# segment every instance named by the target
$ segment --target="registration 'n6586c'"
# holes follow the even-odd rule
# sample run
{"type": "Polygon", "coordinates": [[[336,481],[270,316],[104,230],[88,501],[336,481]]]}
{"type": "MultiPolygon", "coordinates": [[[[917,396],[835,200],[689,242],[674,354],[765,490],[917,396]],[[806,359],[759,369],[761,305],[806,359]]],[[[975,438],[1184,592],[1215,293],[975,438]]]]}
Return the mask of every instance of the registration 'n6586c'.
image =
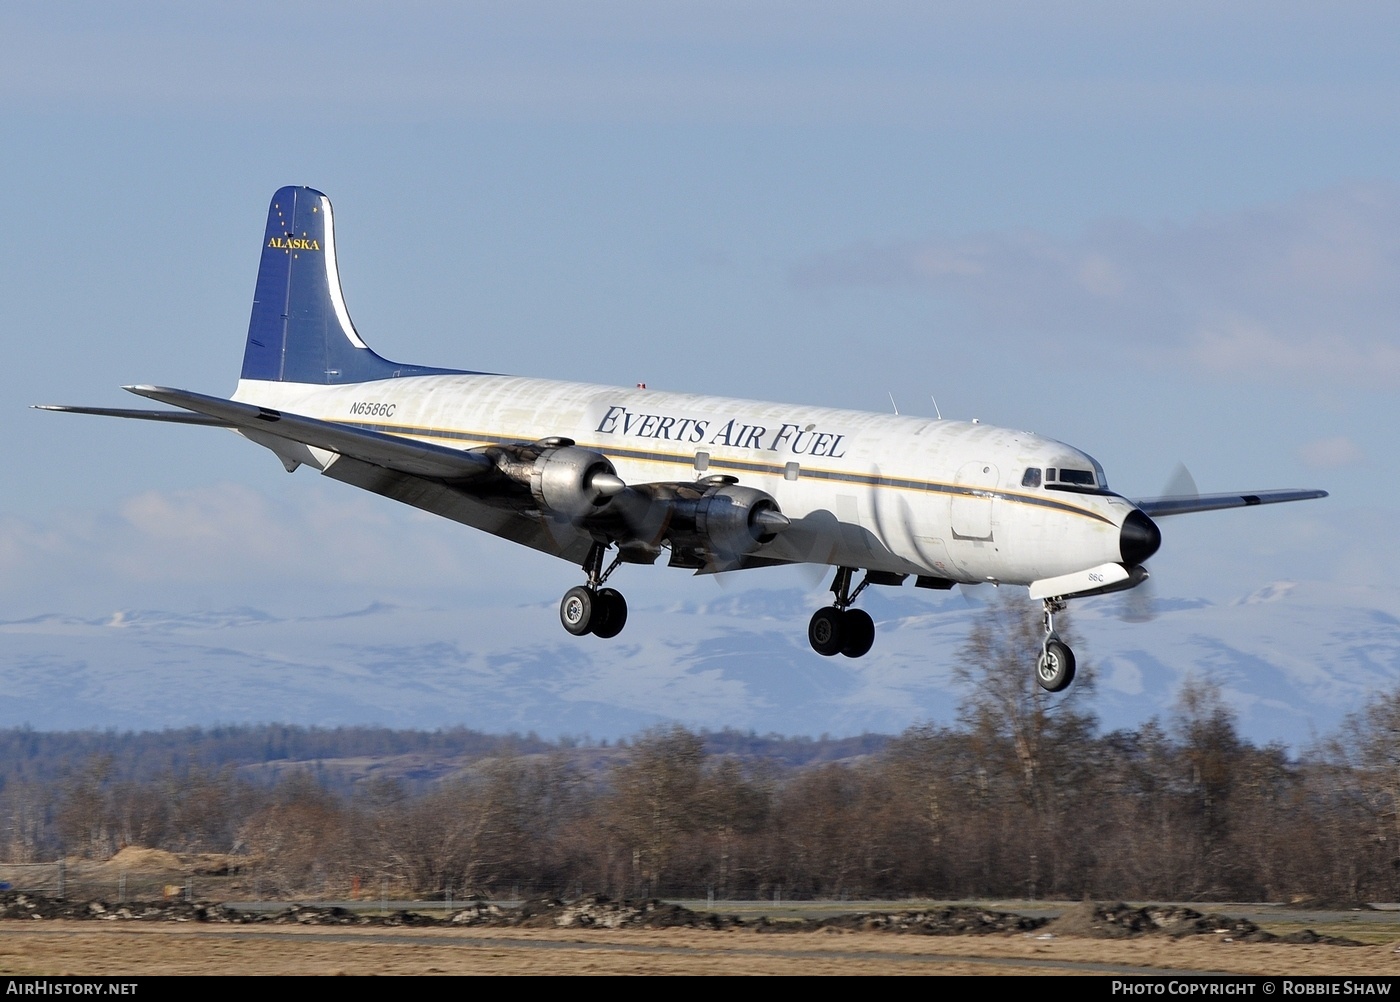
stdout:
{"type": "Polygon", "coordinates": [[[396,404],[379,402],[362,402],[358,401],[351,404],[350,413],[357,416],[392,417],[396,409],[396,404]]]}

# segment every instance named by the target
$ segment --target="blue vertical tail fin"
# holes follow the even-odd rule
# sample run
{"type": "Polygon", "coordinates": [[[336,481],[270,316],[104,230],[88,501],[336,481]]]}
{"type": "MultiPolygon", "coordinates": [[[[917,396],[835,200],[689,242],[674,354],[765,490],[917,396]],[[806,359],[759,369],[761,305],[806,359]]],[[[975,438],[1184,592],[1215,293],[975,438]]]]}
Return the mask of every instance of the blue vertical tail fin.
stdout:
{"type": "Polygon", "coordinates": [[[396,364],[377,355],[359,336],[350,319],[341,290],[336,259],[331,203],[323,193],[307,187],[288,186],[277,191],[270,203],[242,370],[242,379],[322,384],[351,383],[407,376],[462,371],[396,364]]]}

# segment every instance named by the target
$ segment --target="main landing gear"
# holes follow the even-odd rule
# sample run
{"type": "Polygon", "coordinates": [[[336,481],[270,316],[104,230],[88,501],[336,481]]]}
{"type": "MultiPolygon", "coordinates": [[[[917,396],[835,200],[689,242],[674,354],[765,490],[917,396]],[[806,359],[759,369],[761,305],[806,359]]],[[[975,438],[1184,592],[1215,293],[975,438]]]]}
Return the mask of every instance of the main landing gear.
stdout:
{"type": "Polygon", "coordinates": [[[872,618],[864,610],[849,608],[869,583],[869,576],[852,592],[850,586],[854,568],[840,566],[830,588],[836,597],[834,605],[817,610],[810,620],[808,634],[811,647],[822,656],[833,656],[839,653],[851,658],[860,658],[870,651],[874,641],[875,628],[872,618]]]}
{"type": "Polygon", "coordinates": [[[614,637],[622,631],[627,619],[627,604],[622,594],[614,589],[601,587],[621,561],[620,554],[604,571],[602,565],[606,547],[595,541],[583,566],[588,576],[587,585],[572,588],[564,594],[560,607],[560,618],[565,629],[574,636],[594,635],[605,639],[614,637]]]}
{"type": "Polygon", "coordinates": [[[1054,628],[1054,615],[1066,608],[1065,600],[1057,598],[1048,598],[1044,600],[1043,623],[1045,635],[1042,650],[1038,657],[1036,667],[1036,679],[1041,687],[1050,692],[1060,692],[1069,686],[1074,679],[1076,668],[1075,658],[1071,648],[1060,639],[1054,628]]]}

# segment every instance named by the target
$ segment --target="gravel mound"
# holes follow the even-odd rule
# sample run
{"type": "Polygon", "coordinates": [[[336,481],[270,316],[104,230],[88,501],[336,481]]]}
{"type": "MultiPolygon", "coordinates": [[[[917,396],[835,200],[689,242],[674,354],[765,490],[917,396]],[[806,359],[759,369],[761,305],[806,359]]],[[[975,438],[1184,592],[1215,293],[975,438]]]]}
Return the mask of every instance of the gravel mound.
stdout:
{"type": "Polygon", "coordinates": [[[1030,932],[1045,926],[1048,920],[970,907],[945,907],[945,908],[887,913],[873,912],[839,916],[815,923],[815,927],[856,931],[874,931],[941,936],[984,935],[1012,932],[1030,932]]]}
{"type": "Polygon", "coordinates": [[[0,919],[141,921],[330,926],[467,926],[540,928],[751,929],[761,932],[860,931],[939,936],[985,935],[1042,931],[1052,935],[1118,939],[1154,935],[1177,937],[1213,934],[1234,941],[1362,945],[1349,939],[1321,936],[1308,929],[1282,937],[1263,931],[1248,920],[1201,913],[1185,907],[1151,906],[1135,909],[1125,904],[1085,903],[1074,906],[1054,921],[964,906],[894,912],[863,912],[816,920],[757,919],[747,922],[737,917],[695,911],[655,899],[628,901],[593,895],[567,902],[556,899],[533,900],[513,909],[475,900],[445,916],[402,910],[386,914],[298,904],[272,911],[242,911],[233,906],[176,900],[111,903],[100,900],[72,900],[19,891],[0,892],[0,919]]]}
{"type": "Polygon", "coordinates": [[[1124,903],[1104,903],[1084,902],[1069,909],[1046,926],[1046,931],[1055,935],[1110,939],[1132,938],[1150,935],[1161,935],[1177,938],[1201,935],[1213,935],[1239,942],[1325,943],[1331,945],[1362,945],[1355,941],[1339,937],[1325,937],[1308,930],[1281,937],[1263,930],[1249,920],[1199,912],[1187,907],[1151,905],[1136,909],[1124,903]]]}
{"type": "Polygon", "coordinates": [[[722,929],[742,925],[738,918],[696,912],[652,898],[637,902],[615,901],[601,895],[593,895],[570,902],[551,899],[526,902],[518,911],[518,919],[510,924],[536,928],[698,928],[722,929]]]}
{"type": "Polygon", "coordinates": [[[211,909],[218,910],[218,906],[180,901],[162,902],[132,902],[115,905],[99,900],[75,900],[52,898],[42,895],[12,891],[0,893],[0,919],[28,919],[32,920],[59,919],[180,921],[211,921],[211,909]]]}

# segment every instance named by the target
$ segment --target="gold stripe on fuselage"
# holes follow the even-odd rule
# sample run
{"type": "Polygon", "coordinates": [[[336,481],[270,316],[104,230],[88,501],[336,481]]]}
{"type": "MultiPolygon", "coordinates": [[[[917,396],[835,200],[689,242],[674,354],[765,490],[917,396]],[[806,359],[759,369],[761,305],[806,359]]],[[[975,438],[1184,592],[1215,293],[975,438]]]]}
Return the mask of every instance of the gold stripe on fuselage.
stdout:
{"type": "MultiPolygon", "coordinates": [[[[920,480],[802,466],[799,476],[868,486],[927,493],[984,497],[1051,509],[1115,525],[1114,521],[1099,513],[1055,499],[1010,491],[951,484],[939,481],[920,480]]],[[[537,440],[532,436],[507,436],[413,426],[329,420],[339,424],[380,433],[449,443],[460,446],[464,443],[481,447],[537,440]]],[[[579,447],[595,450],[610,457],[660,465],[680,465],[694,471],[694,454],[658,452],[607,445],[576,442],[579,447]]],[[[782,477],[785,472],[785,465],[752,460],[718,458],[711,456],[707,468],[733,470],[782,477]]]]}

